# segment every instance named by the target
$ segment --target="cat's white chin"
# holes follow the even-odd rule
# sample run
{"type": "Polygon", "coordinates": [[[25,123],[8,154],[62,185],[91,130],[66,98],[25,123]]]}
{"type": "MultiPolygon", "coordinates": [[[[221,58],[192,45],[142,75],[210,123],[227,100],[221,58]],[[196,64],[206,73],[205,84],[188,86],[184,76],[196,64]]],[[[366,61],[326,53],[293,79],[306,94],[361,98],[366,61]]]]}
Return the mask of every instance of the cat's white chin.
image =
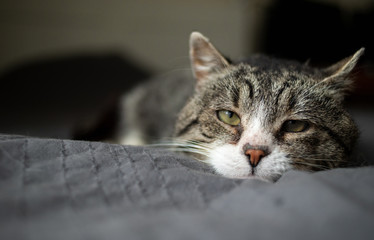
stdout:
{"type": "Polygon", "coordinates": [[[240,178],[238,179],[249,178],[260,179],[268,181],[275,181],[279,179],[283,173],[292,168],[289,157],[287,159],[287,154],[283,153],[278,147],[274,148],[269,155],[263,158],[255,168],[252,168],[249,163],[248,157],[243,154],[242,148],[237,145],[229,144],[226,144],[214,147],[208,154],[207,162],[214,168],[217,173],[229,178],[240,178]]]}

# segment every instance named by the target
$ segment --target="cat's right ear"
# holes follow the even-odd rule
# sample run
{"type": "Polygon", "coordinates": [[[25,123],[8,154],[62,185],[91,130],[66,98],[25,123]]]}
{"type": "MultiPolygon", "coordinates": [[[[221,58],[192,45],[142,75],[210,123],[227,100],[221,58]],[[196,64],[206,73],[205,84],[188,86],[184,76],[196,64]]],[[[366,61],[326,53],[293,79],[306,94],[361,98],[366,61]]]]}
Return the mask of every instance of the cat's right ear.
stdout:
{"type": "Polygon", "coordinates": [[[190,38],[190,56],[191,64],[194,76],[198,82],[204,81],[204,80],[209,78],[210,74],[211,74],[229,66],[228,62],[216,49],[210,42],[208,39],[198,32],[192,32],[190,38]]]}
{"type": "Polygon", "coordinates": [[[337,63],[323,70],[329,76],[325,78],[321,83],[327,86],[333,96],[337,99],[341,101],[343,100],[346,93],[352,89],[352,80],[349,76],[352,71],[356,65],[358,61],[364,52],[364,48],[361,48],[353,55],[340,61],[337,63]]]}

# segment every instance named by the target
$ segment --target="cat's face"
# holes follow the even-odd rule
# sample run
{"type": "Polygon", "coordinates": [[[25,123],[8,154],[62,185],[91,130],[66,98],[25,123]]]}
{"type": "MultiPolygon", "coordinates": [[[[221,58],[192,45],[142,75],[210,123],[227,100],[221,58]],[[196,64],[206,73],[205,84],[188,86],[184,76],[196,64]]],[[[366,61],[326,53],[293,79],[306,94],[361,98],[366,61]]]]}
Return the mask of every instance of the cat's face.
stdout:
{"type": "Polygon", "coordinates": [[[362,51],[349,59],[323,71],[314,69],[295,63],[260,57],[252,58],[249,64],[230,65],[202,35],[195,33],[191,35],[191,57],[194,73],[197,80],[195,92],[180,114],[176,126],[176,138],[188,147],[187,151],[195,153],[196,157],[207,162],[219,173],[227,177],[242,178],[257,177],[273,181],[277,179],[286,171],[292,169],[321,170],[346,165],[351,151],[358,134],[354,123],[348,114],[342,107],[343,93],[351,82],[345,77],[353,67],[362,51]]]}

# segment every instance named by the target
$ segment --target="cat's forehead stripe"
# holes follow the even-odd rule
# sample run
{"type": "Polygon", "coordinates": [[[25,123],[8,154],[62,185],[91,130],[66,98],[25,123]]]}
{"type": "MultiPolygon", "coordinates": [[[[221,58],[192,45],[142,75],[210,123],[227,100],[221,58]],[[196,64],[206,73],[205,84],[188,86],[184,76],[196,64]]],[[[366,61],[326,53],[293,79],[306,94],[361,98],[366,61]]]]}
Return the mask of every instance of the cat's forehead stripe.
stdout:
{"type": "Polygon", "coordinates": [[[253,97],[253,87],[251,82],[247,79],[246,78],[245,82],[248,87],[248,94],[249,92],[248,96],[251,100],[253,97]]]}
{"type": "Polygon", "coordinates": [[[279,89],[277,95],[276,93],[275,101],[275,105],[277,106],[280,100],[281,96],[286,88],[287,88],[287,85],[286,84],[284,85],[279,89]]]}

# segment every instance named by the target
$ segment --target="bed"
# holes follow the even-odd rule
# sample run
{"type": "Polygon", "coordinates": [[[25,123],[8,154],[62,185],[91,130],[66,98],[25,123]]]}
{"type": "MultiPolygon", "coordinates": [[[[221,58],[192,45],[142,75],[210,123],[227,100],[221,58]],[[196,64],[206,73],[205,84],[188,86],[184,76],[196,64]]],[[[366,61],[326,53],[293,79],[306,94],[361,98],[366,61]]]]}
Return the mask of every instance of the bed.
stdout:
{"type": "Polygon", "coordinates": [[[370,166],[332,170],[313,173],[294,171],[287,172],[275,184],[255,179],[229,179],[214,174],[209,167],[204,164],[184,156],[160,149],[145,147],[125,146],[100,142],[95,142],[40,138],[11,135],[0,135],[0,239],[178,239],[366,239],[374,239],[374,168],[370,166]]]}

